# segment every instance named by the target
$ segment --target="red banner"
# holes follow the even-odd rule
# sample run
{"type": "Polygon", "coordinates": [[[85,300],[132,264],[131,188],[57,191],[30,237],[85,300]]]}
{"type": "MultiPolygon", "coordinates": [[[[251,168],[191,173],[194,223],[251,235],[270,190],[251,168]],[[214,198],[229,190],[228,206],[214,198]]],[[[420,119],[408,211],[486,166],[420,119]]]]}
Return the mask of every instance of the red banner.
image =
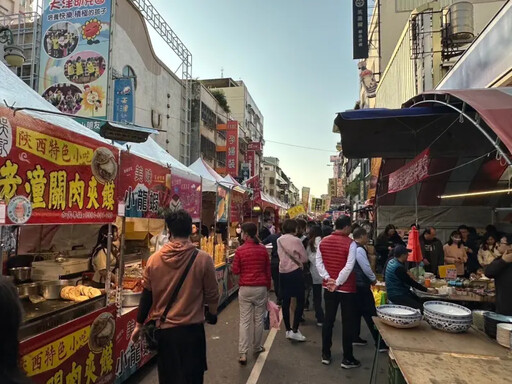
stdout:
{"type": "Polygon", "coordinates": [[[13,112],[0,106],[0,197],[7,205],[6,224],[43,224],[102,223],[115,221],[117,213],[116,188],[118,171],[118,149],[107,144],[31,117],[21,112],[13,116],[13,112]]]}
{"type": "Polygon", "coordinates": [[[125,213],[126,217],[151,218],[161,217],[163,208],[169,207],[172,199],[171,190],[171,171],[165,167],[130,153],[123,151],[121,153],[120,192],[120,199],[125,201],[125,213]]]}
{"type": "Polygon", "coordinates": [[[397,192],[408,188],[423,180],[428,177],[428,173],[430,161],[430,150],[426,149],[410,162],[389,175],[388,193],[391,193],[397,192]]]}
{"type": "Polygon", "coordinates": [[[51,328],[47,331],[25,341],[20,344],[21,366],[27,375],[35,384],[80,383],[89,383],[102,384],[113,383],[115,374],[114,354],[115,314],[116,310],[115,306],[110,306],[74,320],[56,328],[51,328]]]}
{"type": "Polygon", "coordinates": [[[246,162],[249,163],[250,175],[252,176],[250,177],[255,176],[255,151],[251,150],[248,150],[246,154],[246,162]]]}
{"type": "Polygon", "coordinates": [[[260,152],[263,150],[263,146],[261,142],[252,142],[248,144],[247,149],[250,151],[255,151],[260,152]]]}
{"type": "Polygon", "coordinates": [[[238,154],[239,150],[238,135],[238,121],[227,121],[226,140],[226,172],[233,176],[238,176],[238,154]]]}
{"type": "Polygon", "coordinates": [[[115,365],[116,383],[121,383],[128,379],[131,375],[150,360],[155,354],[148,350],[143,336],[137,343],[130,345],[130,338],[136,323],[137,310],[136,308],[116,319],[115,355],[115,365]]]}
{"type": "Polygon", "coordinates": [[[202,196],[201,183],[184,178],[174,174],[172,177],[172,197],[171,206],[178,209],[183,208],[191,215],[194,222],[198,222],[201,221],[201,216],[200,212],[201,210],[202,196]]]}

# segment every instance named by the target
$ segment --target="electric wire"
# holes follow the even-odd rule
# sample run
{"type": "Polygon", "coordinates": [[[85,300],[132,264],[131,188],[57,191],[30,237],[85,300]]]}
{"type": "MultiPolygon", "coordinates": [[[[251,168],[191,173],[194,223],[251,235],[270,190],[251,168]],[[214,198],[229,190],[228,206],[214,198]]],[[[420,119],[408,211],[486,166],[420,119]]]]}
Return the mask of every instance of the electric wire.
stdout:
{"type": "Polygon", "coordinates": [[[337,151],[311,147],[304,146],[293,144],[276,141],[265,139],[265,142],[282,145],[299,148],[304,149],[319,151],[331,153],[337,153],[337,151]]]}

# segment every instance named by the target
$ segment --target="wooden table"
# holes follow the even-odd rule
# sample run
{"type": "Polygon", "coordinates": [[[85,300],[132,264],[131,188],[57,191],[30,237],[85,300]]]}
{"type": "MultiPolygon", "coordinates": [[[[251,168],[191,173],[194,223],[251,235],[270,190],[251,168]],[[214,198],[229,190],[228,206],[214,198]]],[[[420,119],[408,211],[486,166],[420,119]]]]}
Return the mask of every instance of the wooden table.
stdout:
{"type": "Polygon", "coordinates": [[[510,376],[512,371],[512,355],[511,351],[501,346],[476,330],[470,329],[467,333],[453,334],[433,329],[424,320],[419,327],[410,329],[398,329],[385,324],[377,317],[373,317],[375,324],[381,336],[389,347],[407,383],[412,384],[450,384],[455,383],[459,384],[486,383],[498,384],[511,382],[510,376]]]}

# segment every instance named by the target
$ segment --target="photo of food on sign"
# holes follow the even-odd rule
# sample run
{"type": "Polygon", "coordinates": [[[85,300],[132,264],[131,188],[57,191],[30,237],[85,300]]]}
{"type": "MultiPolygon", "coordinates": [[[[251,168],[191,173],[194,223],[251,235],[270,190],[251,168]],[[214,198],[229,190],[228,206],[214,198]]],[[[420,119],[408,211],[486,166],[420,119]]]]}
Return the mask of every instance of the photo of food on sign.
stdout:
{"type": "Polygon", "coordinates": [[[46,32],[43,38],[44,49],[47,54],[53,58],[63,58],[73,53],[77,46],[79,41],[78,31],[75,25],[74,25],[69,22],[61,22],[52,25],[46,32]]]}
{"type": "Polygon", "coordinates": [[[100,147],[94,151],[91,166],[92,172],[98,181],[103,184],[111,182],[116,178],[118,170],[118,166],[115,158],[112,152],[108,149],[104,147],[100,147]]]}
{"type": "Polygon", "coordinates": [[[92,324],[90,332],[89,341],[89,347],[91,351],[95,353],[99,353],[112,342],[115,332],[115,321],[111,313],[105,312],[96,318],[92,324]]]}

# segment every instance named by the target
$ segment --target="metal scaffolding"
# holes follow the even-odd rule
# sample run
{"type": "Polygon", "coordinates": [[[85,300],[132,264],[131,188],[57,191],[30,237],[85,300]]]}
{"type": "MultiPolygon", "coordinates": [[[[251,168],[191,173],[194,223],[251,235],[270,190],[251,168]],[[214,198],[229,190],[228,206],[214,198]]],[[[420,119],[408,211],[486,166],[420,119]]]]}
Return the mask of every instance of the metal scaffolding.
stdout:
{"type": "Polygon", "coordinates": [[[190,147],[191,125],[191,105],[192,55],[183,43],[151,3],[149,0],[130,0],[143,16],[147,23],[154,29],[173,51],[181,61],[181,66],[183,87],[181,103],[181,114],[180,141],[180,161],[186,165],[190,165],[190,147]]]}

